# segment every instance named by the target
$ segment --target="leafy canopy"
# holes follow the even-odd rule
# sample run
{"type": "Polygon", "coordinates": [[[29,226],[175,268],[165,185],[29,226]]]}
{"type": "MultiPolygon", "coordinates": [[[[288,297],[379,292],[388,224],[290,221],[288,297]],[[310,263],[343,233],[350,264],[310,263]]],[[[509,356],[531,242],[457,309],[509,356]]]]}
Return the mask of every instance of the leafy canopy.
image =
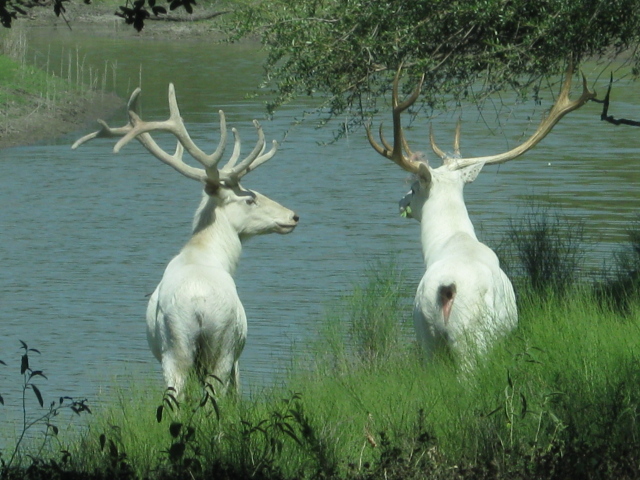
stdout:
{"type": "Polygon", "coordinates": [[[422,95],[423,103],[434,109],[446,99],[476,101],[493,92],[512,87],[520,96],[536,95],[541,79],[564,70],[568,58],[579,64],[588,59],[606,59],[625,54],[634,67],[635,76],[640,65],[640,0],[263,0],[251,3],[236,11],[230,31],[232,40],[258,35],[267,50],[266,77],[276,96],[268,107],[272,111],[299,95],[324,94],[326,119],[347,114],[358,123],[376,111],[376,100],[389,90],[393,75],[401,64],[410,79],[404,86],[409,91],[422,74],[426,74],[422,95]]]}
{"type": "MultiPolygon", "coordinates": [[[[426,77],[421,96],[423,106],[434,108],[442,106],[447,101],[480,103],[488,94],[510,88],[523,98],[531,96],[536,100],[542,80],[563,70],[569,58],[577,65],[588,59],[607,60],[623,55],[636,77],[640,71],[640,0],[233,0],[227,4],[234,13],[224,21],[230,42],[246,37],[260,38],[268,53],[265,66],[265,85],[271,88],[274,99],[267,105],[270,112],[300,95],[316,95],[322,97],[323,122],[340,115],[357,124],[376,112],[376,102],[389,90],[393,75],[402,64],[408,77],[405,87],[409,91],[423,73],[426,77]]],[[[137,30],[144,28],[144,20],[168,12],[155,0],[126,0],[116,13],[137,30]]],[[[43,0],[32,3],[22,0],[0,0],[0,24],[10,28],[12,20],[43,0]]],[[[189,14],[194,10],[195,0],[165,0],[170,9],[184,8],[189,14]]],[[[64,16],[63,0],[52,0],[55,13],[64,16]]]]}

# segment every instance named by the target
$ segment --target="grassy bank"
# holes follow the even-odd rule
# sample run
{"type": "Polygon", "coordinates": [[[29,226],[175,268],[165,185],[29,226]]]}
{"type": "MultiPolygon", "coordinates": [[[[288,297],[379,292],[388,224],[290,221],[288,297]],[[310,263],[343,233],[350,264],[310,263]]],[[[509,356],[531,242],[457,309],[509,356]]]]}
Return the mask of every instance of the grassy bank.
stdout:
{"type": "Polygon", "coordinates": [[[58,65],[56,69],[47,64],[36,67],[29,64],[27,56],[27,44],[25,31],[18,27],[10,29],[0,29],[0,148],[21,145],[31,144],[65,134],[76,130],[99,117],[108,117],[108,115],[124,103],[105,89],[104,81],[107,75],[102,72],[84,71],[80,58],[70,57],[66,65],[58,65]]]}
{"type": "Polygon", "coordinates": [[[390,478],[640,478],[640,411],[640,303],[632,299],[625,314],[601,300],[591,287],[583,285],[557,295],[554,290],[519,292],[520,322],[518,330],[495,347],[473,372],[461,372],[448,356],[424,366],[413,342],[406,311],[407,289],[396,266],[377,266],[324,320],[320,335],[301,350],[286,383],[243,398],[215,399],[215,381],[205,394],[195,385],[189,395],[190,401],[177,405],[170,395],[163,396],[140,382],[121,392],[119,401],[92,417],[87,427],[60,434],[36,457],[28,457],[29,447],[18,455],[20,469],[4,469],[5,478],[22,478],[30,473],[64,478],[71,473],[82,478],[262,478],[266,479],[329,478],[377,479],[390,478]]]}
{"type": "Polygon", "coordinates": [[[553,295],[528,297],[521,306],[521,323],[518,331],[498,345],[474,373],[460,373],[447,357],[425,366],[410,343],[363,354],[347,333],[343,349],[336,349],[335,336],[323,337],[328,348],[311,350],[313,355],[302,358],[303,364],[315,363],[316,369],[305,371],[297,367],[286,384],[247,399],[198,402],[198,389],[193,389],[194,402],[176,407],[173,401],[138,386],[122,393],[119,403],[92,420],[89,429],[65,445],[67,469],[106,478],[204,478],[215,475],[230,478],[635,478],[639,473],[638,413],[640,372],[639,307],[636,303],[627,317],[600,306],[589,292],[582,291],[560,298],[553,295]],[[158,405],[163,405],[162,420],[158,422],[158,405]]]}

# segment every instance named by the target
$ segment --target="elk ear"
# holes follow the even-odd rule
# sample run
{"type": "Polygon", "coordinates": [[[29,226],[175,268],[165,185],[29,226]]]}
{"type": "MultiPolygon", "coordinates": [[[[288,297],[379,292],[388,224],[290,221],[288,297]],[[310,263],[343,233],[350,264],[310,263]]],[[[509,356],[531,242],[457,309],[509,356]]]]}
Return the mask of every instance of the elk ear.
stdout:
{"type": "Polygon", "coordinates": [[[481,164],[476,164],[466,167],[461,170],[462,177],[465,184],[473,182],[476,178],[480,172],[484,165],[484,163],[479,163],[481,164]]]}
{"type": "Polygon", "coordinates": [[[418,170],[417,175],[419,180],[422,185],[428,186],[431,182],[431,172],[428,165],[421,161],[418,165],[418,170]]]}

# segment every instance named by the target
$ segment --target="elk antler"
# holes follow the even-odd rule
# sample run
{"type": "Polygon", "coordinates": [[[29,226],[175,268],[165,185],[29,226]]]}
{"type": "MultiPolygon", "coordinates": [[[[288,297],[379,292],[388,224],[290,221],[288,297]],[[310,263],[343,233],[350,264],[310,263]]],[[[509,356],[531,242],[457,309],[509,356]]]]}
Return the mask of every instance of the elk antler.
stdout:
{"type": "Polygon", "coordinates": [[[549,112],[548,116],[544,118],[536,131],[529,139],[511,150],[500,154],[482,157],[459,158],[460,122],[457,126],[454,141],[455,156],[449,156],[436,146],[432,131],[429,136],[432,148],[436,154],[442,158],[445,165],[454,170],[460,169],[476,164],[497,164],[509,161],[525,153],[539,143],[565,115],[581,107],[588,101],[595,98],[596,94],[588,89],[586,77],[582,74],[583,84],[582,93],[578,99],[571,101],[569,97],[571,89],[573,70],[573,65],[570,63],[567,69],[561,91],[555,103],[549,112]]]}
{"type": "Polygon", "coordinates": [[[264,153],[266,145],[264,134],[259,123],[254,119],[254,125],[258,132],[258,141],[250,154],[238,163],[240,152],[240,137],[236,129],[232,129],[234,136],[234,150],[228,162],[221,170],[217,168],[226,146],[226,122],[223,110],[219,110],[221,137],[216,149],[210,156],[202,151],[191,139],[181,118],[176,99],[174,86],[170,82],[168,92],[170,114],[168,119],[164,121],[147,122],[142,120],[136,112],[138,99],[141,89],[137,88],[132,94],[127,105],[129,121],[125,126],[115,128],[109,127],[103,120],[98,120],[101,129],[79,139],[72,146],[72,150],[91,139],[102,137],[121,137],[114,147],[113,152],[117,154],[122,147],[135,138],[154,156],[187,177],[193,179],[217,184],[223,182],[229,185],[235,185],[247,173],[273,157],[277,149],[277,143],[274,139],[272,147],[268,152],[264,153]],[[175,153],[170,155],[160,147],[150,135],[151,131],[165,131],[173,134],[178,141],[175,153]],[[182,160],[184,149],[205,168],[203,169],[192,167],[182,160]]]}
{"type": "Polygon", "coordinates": [[[394,135],[393,146],[389,145],[382,133],[382,124],[380,125],[379,134],[382,146],[377,143],[373,137],[369,125],[366,128],[367,136],[370,143],[375,150],[381,155],[391,160],[408,172],[417,174],[419,162],[411,157],[413,155],[406,141],[402,130],[401,121],[401,113],[412,105],[419,96],[424,78],[424,74],[410,97],[403,102],[399,104],[398,95],[398,87],[402,64],[398,69],[393,82],[392,99],[393,137],[394,135]],[[403,153],[403,151],[407,152],[408,156],[403,153]]]}

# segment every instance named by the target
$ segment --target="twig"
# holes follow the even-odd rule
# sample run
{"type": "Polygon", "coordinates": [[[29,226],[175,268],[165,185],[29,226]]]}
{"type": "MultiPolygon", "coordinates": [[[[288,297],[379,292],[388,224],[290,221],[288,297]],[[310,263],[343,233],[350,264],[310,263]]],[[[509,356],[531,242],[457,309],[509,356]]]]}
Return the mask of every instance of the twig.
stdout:
{"type": "Polygon", "coordinates": [[[610,94],[612,86],[613,78],[613,74],[611,73],[610,81],[606,95],[603,100],[593,99],[592,100],[598,103],[603,103],[603,109],[601,115],[601,120],[612,124],[617,126],[620,125],[626,125],[640,127],[640,121],[631,120],[622,118],[617,120],[613,115],[608,115],[608,111],[610,100],[610,94]]]}

